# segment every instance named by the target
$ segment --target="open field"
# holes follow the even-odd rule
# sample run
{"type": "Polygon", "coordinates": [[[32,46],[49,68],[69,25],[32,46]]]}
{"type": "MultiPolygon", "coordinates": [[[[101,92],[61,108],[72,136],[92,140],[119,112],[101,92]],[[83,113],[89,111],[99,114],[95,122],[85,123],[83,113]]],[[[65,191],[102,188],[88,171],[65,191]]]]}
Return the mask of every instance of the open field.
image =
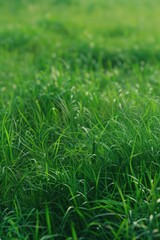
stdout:
{"type": "Polygon", "coordinates": [[[160,35],[159,26],[160,6],[158,0],[116,0],[44,0],[0,0],[0,147],[0,239],[5,240],[136,240],[160,240],[160,35]]]}

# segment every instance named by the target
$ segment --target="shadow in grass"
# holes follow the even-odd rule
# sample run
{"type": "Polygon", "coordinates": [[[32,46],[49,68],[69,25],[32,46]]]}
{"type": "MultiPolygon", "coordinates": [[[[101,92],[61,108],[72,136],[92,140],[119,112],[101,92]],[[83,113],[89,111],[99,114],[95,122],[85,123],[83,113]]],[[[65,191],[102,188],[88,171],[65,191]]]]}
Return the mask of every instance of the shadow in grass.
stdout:
{"type": "Polygon", "coordinates": [[[55,4],[62,5],[71,5],[79,3],[79,0],[53,0],[54,5],[55,4]]]}
{"type": "Polygon", "coordinates": [[[39,40],[36,32],[28,31],[24,31],[12,29],[13,30],[8,30],[0,32],[0,48],[10,51],[19,50],[17,51],[23,52],[27,52],[29,51],[36,52],[38,49],[40,42],[39,40]]]}
{"type": "Polygon", "coordinates": [[[103,35],[105,37],[110,37],[114,38],[119,37],[124,37],[129,36],[135,33],[136,31],[137,33],[137,29],[136,29],[132,27],[128,27],[122,28],[123,27],[119,28],[118,27],[111,29],[106,29],[108,30],[104,32],[103,35]]]}
{"type": "Polygon", "coordinates": [[[44,19],[40,21],[39,20],[38,25],[39,27],[44,29],[48,31],[48,30],[51,31],[55,32],[59,34],[68,34],[70,33],[68,28],[66,27],[61,23],[52,19],[44,19]]]}
{"type": "Polygon", "coordinates": [[[0,46],[1,48],[5,48],[9,50],[13,50],[17,48],[21,48],[28,44],[29,40],[29,38],[28,34],[25,34],[19,31],[11,30],[13,31],[5,31],[0,33],[0,46]]]}
{"type": "Polygon", "coordinates": [[[110,50],[106,48],[95,46],[96,47],[92,47],[87,43],[83,43],[81,44],[76,44],[71,46],[68,51],[65,51],[61,56],[64,60],[70,64],[71,69],[75,69],[78,67],[77,66],[95,69],[95,70],[99,68],[100,67],[106,68],[107,67],[112,67],[116,66],[120,67],[125,64],[128,66],[132,64],[138,63],[139,64],[142,62],[153,64],[160,60],[160,52],[156,51],[156,49],[150,47],[140,48],[140,47],[136,49],[135,47],[128,49],[114,50],[110,50]]]}

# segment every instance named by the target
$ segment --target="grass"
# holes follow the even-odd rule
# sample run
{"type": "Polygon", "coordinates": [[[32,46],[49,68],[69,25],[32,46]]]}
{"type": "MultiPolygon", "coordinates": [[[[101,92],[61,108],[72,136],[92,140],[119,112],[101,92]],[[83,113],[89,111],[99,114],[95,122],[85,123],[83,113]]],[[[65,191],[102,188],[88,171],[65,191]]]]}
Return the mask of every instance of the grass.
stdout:
{"type": "Polygon", "coordinates": [[[0,0],[1,7],[0,14],[0,131],[1,138],[0,151],[0,211],[0,236],[2,240],[25,240],[33,239],[37,240],[60,239],[72,240],[121,239],[143,240],[160,239],[160,106],[159,89],[160,85],[159,54],[159,8],[157,0],[137,1],[131,2],[124,0],[115,1],[76,0],[55,1],[21,0],[7,1],[0,0]]]}

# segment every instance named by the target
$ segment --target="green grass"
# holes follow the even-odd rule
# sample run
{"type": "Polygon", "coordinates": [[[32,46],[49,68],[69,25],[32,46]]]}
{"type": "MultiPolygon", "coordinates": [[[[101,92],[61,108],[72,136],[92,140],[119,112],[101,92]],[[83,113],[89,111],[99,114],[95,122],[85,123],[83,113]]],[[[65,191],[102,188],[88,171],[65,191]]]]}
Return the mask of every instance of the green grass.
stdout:
{"type": "Polygon", "coordinates": [[[121,0],[116,1],[94,0],[50,0],[42,1],[20,0],[8,1],[0,0],[1,7],[0,12],[0,144],[0,236],[1,240],[42,240],[53,239],[79,240],[116,239],[133,240],[142,239],[147,240],[160,239],[160,103],[159,92],[160,86],[159,7],[158,0],[133,1],[121,0]]]}

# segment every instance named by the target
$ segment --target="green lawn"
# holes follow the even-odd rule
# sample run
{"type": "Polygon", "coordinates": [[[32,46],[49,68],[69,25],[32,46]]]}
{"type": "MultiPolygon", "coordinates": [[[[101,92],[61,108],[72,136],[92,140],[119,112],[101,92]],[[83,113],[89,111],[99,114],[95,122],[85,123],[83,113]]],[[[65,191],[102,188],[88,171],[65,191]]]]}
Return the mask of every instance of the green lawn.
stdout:
{"type": "Polygon", "coordinates": [[[160,6],[158,0],[116,0],[0,0],[0,142],[0,239],[5,240],[136,240],[160,240],[160,35],[159,26],[160,6]]]}

